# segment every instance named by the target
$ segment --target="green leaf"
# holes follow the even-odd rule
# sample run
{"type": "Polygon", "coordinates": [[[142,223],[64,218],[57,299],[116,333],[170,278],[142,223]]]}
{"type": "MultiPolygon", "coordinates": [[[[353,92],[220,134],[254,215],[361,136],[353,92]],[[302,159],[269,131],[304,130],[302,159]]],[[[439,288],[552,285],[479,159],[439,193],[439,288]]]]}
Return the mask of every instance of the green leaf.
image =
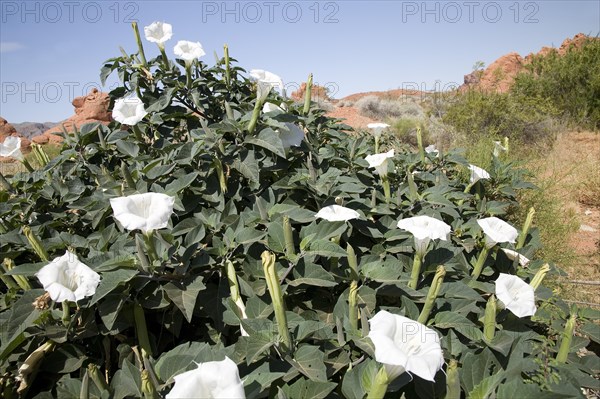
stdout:
{"type": "Polygon", "coordinates": [[[181,311],[188,322],[191,322],[196,301],[199,292],[206,288],[202,281],[202,276],[197,276],[188,284],[184,284],[180,286],[173,283],[169,283],[164,286],[164,289],[168,296],[181,311]]]}
{"type": "Polygon", "coordinates": [[[314,381],[318,381],[327,382],[326,368],[324,362],[324,354],[318,347],[309,345],[301,345],[295,353],[293,360],[288,358],[288,361],[299,371],[311,380],[314,381]]]}
{"type": "Polygon", "coordinates": [[[106,296],[118,286],[123,283],[127,282],[137,275],[138,271],[134,269],[118,269],[118,270],[107,272],[101,273],[101,280],[98,286],[94,295],[90,301],[89,306],[93,305],[106,296]]]}
{"type": "Polygon", "coordinates": [[[250,244],[258,241],[262,239],[268,232],[257,230],[251,227],[246,227],[236,233],[235,240],[236,243],[244,245],[250,244]]]}
{"type": "Polygon", "coordinates": [[[303,378],[301,378],[291,385],[284,385],[282,389],[287,394],[289,398],[302,399],[325,399],[337,386],[337,384],[333,382],[327,382],[309,381],[303,378]]]}
{"type": "Polygon", "coordinates": [[[32,304],[36,298],[43,294],[45,290],[35,289],[26,292],[10,307],[6,321],[2,320],[2,327],[0,330],[1,343],[0,348],[0,360],[4,360],[19,344],[25,340],[25,330],[33,326],[40,315],[40,311],[34,308],[32,304]]]}
{"type": "Polygon", "coordinates": [[[165,186],[165,194],[169,195],[174,196],[186,188],[195,181],[199,174],[198,172],[193,172],[178,178],[165,186]]]}
{"type": "Polygon", "coordinates": [[[117,149],[124,155],[128,156],[131,158],[135,158],[138,156],[140,149],[138,145],[130,141],[118,140],[116,144],[117,149]]]}
{"type": "Polygon", "coordinates": [[[333,287],[337,285],[333,276],[319,265],[312,263],[301,262],[295,266],[293,270],[294,279],[289,279],[288,284],[292,286],[298,286],[304,284],[325,287],[333,287]]]}
{"type": "Polygon", "coordinates": [[[266,128],[261,131],[257,137],[247,137],[245,141],[246,143],[255,145],[264,148],[268,150],[274,154],[282,158],[286,158],[286,157],[282,142],[277,132],[270,128],[266,128]]]}
{"type": "Polygon", "coordinates": [[[250,189],[257,189],[260,184],[260,170],[259,165],[257,161],[254,156],[254,151],[248,151],[243,158],[236,159],[232,164],[232,168],[240,172],[247,180],[250,184],[250,189]]]}
{"type": "Polygon", "coordinates": [[[467,396],[470,399],[488,399],[490,396],[506,377],[505,372],[501,371],[497,372],[491,376],[487,377],[480,382],[475,387],[467,396]]]}
{"type": "Polygon", "coordinates": [[[141,375],[140,370],[133,365],[128,359],[124,359],[121,368],[115,374],[111,382],[111,386],[114,392],[114,399],[122,399],[128,397],[135,397],[140,398],[143,396],[141,390],[141,375]]]}
{"type": "Polygon", "coordinates": [[[161,380],[167,383],[176,375],[195,367],[194,362],[206,361],[207,353],[210,352],[210,346],[205,342],[188,342],[178,346],[171,350],[161,355],[155,365],[155,369],[156,373],[161,380]]]}
{"type": "Polygon", "coordinates": [[[347,256],[347,252],[337,244],[333,242],[325,240],[315,240],[310,242],[309,249],[305,251],[305,255],[316,255],[329,258],[339,258],[347,256]]]}
{"type": "Polygon", "coordinates": [[[473,341],[478,342],[483,338],[483,333],[475,324],[465,317],[459,314],[452,312],[440,312],[435,315],[433,325],[437,328],[446,329],[451,328],[473,341]]]}
{"type": "Polygon", "coordinates": [[[316,213],[307,209],[305,209],[296,204],[276,204],[270,208],[268,212],[269,216],[280,214],[289,216],[291,220],[301,223],[306,223],[314,221],[316,213]]]}

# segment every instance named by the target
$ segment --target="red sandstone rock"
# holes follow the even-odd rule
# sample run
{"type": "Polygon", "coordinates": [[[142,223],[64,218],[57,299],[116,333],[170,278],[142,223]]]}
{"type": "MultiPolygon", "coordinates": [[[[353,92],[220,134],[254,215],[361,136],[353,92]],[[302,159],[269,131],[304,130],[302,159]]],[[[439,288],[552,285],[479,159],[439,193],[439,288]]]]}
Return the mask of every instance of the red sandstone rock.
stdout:
{"type": "Polygon", "coordinates": [[[62,138],[56,134],[63,132],[63,125],[67,132],[72,132],[75,127],[80,128],[80,126],[86,123],[100,122],[106,125],[112,121],[111,113],[108,111],[110,99],[107,93],[101,92],[94,87],[88,95],[75,98],[72,103],[75,108],[75,115],[61,122],[56,126],[43,133],[42,135],[36,137],[37,142],[46,142],[54,143],[62,141],[62,138]]]}

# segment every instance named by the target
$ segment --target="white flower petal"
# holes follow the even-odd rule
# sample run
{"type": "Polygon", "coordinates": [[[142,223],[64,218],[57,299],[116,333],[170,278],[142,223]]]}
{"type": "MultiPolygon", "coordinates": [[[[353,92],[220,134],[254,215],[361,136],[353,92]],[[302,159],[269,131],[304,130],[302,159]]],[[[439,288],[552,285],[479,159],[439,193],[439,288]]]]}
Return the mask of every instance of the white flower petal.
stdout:
{"type": "Polygon", "coordinates": [[[451,227],[442,221],[425,215],[421,215],[399,220],[397,224],[398,228],[408,231],[414,235],[417,254],[423,255],[425,252],[430,239],[439,239],[443,241],[448,240],[451,231],[451,227]]]}
{"type": "Polygon", "coordinates": [[[62,257],[56,258],[37,272],[36,276],[44,288],[49,294],[52,300],[57,302],[72,301],[79,301],[85,297],[94,295],[97,287],[100,281],[100,275],[83,263],[79,261],[76,255],[68,251],[62,257]]]}
{"type": "Polygon", "coordinates": [[[287,129],[278,129],[279,135],[285,149],[288,149],[293,146],[295,147],[299,147],[304,139],[306,134],[302,131],[299,127],[293,123],[285,122],[287,129]]]}
{"type": "Polygon", "coordinates": [[[503,303],[505,307],[518,317],[533,316],[537,310],[535,302],[535,293],[533,287],[522,280],[519,277],[508,274],[501,273],[495,283],[495,293],[499,300],[503,303]]]}
{"type": "Polygon", "coordinates": [[[373,342],[375,349],[375,359],[379,362],[385,364],[390,379],[396,378],[404,370],[417,375],[425,380],[433,381],[435,375],[442,367],[444,362],[443,355],[437,332],[417,322],[405,317],[392,314],[386,311],[380,311],[369,321],[370,325],[369,337],[373,342]]]}
{"type": "Polygon", "coordinates": [[[424,149],[426,153],[432,153],[436,155],[434,156],[439,156],[439,151],[434,144],[428,146],[424,149]]]}
{"type": "Polygon", "coordinates": [[[284,112],[284,110],[280,107],[272,103],[268,102],[266,102],[263,106],[263,110],[262,108],[263,113],[274,112],[284,112]]]}
{"type": "Polygon", "coordinates": [[[369,168],[375,168],[377,174],[383,177],[387,175],[388,169],[388,163],[390,159],[394,157],[394,151],[393,149],[385,153],[380,153],[366,156],[365,159],[369,164],[369,168]]]}
{"type": "Polygon", "coordinates": [[[340,221],[347,221],[352,219],[356,219],[360,218],[360,214],[352,209],[337,205],[330,205],[319,210],[319,212],[314,216],[317,218],[321,218],[331,222],[340,221]]]}
{"type": "Polygon", "coordinates": [[[159,44],[161,44],[172,38],[173,33],[172,30],[172,25],[162,22],[154,22],[148,26],[144,27],[144,32],[146,40],[159,44]]]}
{"type": "Polygon", "coordinates": [[[507,148],[503,146],[501,142],[499,141],[494,141],[494,144],[493,155],[497,157],[503,152],[507,152],[507,148]]]}
{"type": "Polygon", "coordinates": [[[477,222],[484,232],[485,236],[486,247],[491,248],[497,243],[509,242],[510,243],[515,243],[519,232],[509,224],[496,217],[488,217],[490,218],[479,219],[477,222]]]}
{"type": "Polygon", "coordinates": [[[277,75],[271,72],[259,69],[254,69],[250,71],[250,79],[257,83],[257,96],[260,101],[264,101],[267,97],[272,88],[283,90],[284,87],[282,79],[277,75]]]}
{"type": "Polygon", "coordinates": [[[10,157],[21,161],[24,159],[23,155],[21,151],[21,138],[17,136],[9,136],[5,138],[4,143],[0,143],[0,156],[5,157],[10,157]]]}
{"type": "Polygon", "coordinates": [[[490,177],[489,173],[485,170],[474,165],[469,165],[469,169],[471,172],[470,179],[470,183],[473,184],[479,180],[482,179],[489,179],[490,177]]]}
{"type": "Polygon", "coordinates": [[[521,266],[525,267],[529,264],[530,260],[526,257],[515,251],[506,248],[502,248],[502,250],[510,260],[514,260],[512,261],[518,260],[518,262],[521,266]]]}
{"type": "Polygon", "coordinates": [[[187,62],[191,62],[205,55],[206,54],[202,46],[199,42],[183,41],[178,41],[174,48],[174,52],[177,57],[182,59],[187,62]]]}
{"type": "Polygon", "coordinates": [[[114,216],[125,229],[130,230],[140,229],[144,233],[150,231],[164,228],[168,225],[173,209],[175,198],[161,193],[146,193],[142,194],[136,194],[125,197],[112,198],[110,201],[114,216]]]}
{"type": "Polygon", "coordinates": [[[133,126],[142,120],[147,114],[142,100],[135,96],[131,96],[116,100],[112,113],[113,119],[125,125],[133,126]]]}
{"type": "Polygon", "coordinates": [[[384,130],[390,127],[390,125],[383,123],[378,122],[376,123],[369,123],[366,127],[372,130],[372,132],[373,136],[377,137],[381,136],[384,130]]]}
{"type": "Polygon", "coordinates": [[[245,398],[245,394],[242,381],[240,380],[239,373],[237,366],[230,358],[226,357],[223,361],[216,361],[201,363],[197,363],[198,367],[196,369],[185,372],[174,377],[175,383],[173,388],[166,396],[167,399],[184,399],[189,398],[230,399],[245,398]]]}

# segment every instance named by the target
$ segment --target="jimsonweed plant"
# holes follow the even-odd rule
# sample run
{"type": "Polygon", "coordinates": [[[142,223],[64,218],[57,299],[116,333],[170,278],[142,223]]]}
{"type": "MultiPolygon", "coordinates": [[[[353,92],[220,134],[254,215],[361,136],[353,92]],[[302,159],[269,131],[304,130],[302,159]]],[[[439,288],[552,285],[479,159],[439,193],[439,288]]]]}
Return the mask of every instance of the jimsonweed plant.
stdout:
{"type": "Polygon", "coordinates": [[[177,29],[157,22],[144,29],[145,42],[134,24],[136,49],[106,61],[100,72],[103,80],[115,72],[122,84],[110,92],[114,121],[107,126],[89,123],[64,138],[60,154],[39,169],[8,176],[0,197],[0,249],[3,261],[0,276],[0,391],[5,398],[95,397],[99,398],[180,397],[317,398],[560,397],[582,397],[582,388],[598,387],[598,311],[571,308],[543,284],[543,274],[560,272],[535,256],[540,246],[535,223],[523,235],[523,246],[493,237],[479,222],[493,217],[506,223],[517,206],[516,190],[530,188],[519,170],[495,157],[486,177],[472,185],[467,172],[470,164],[458,152],[410,151],[400,148],[375,148],[371,135],[347,135],[348,127],[326,116],[310,99],[298,105],[277,90],[281,77],[263,70],[247,73],[229,54],[228,46],[213,64],[207,62],[197,38],[178,38],[177,29]],[[381,184],[383,175],[366,158],[374,154],[386,154],[386,188],[381,184]],[[542,384],[540,362],[557,377],[542,384]],[[192,39],[171,53],[169,40],[192,39]]]}

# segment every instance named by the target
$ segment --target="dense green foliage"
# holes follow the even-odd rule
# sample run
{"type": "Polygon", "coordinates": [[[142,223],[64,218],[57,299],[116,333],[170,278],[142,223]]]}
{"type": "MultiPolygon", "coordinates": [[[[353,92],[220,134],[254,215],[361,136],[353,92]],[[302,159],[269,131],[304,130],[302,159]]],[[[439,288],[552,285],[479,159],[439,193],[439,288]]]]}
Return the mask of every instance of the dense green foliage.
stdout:
{"type": "Polygon", "coordinates": [[[532,62],[526,65],[526,70],[518,75],[511,91],[517,95],[549,102],[559,111],[561,117],[565,118],[570,123],[593,129],[600,129],[600,38],[588,38],[579,45],[573,45],[567,49],[566,53],[561,55],[553,51],[545,55],[534,56],[532,62]]]}
{"type": "Polygon", "coordinates": [[[424,323],[438,331],[447,365],[437,373],[435,384],[406,374],[389,386],[389,392],[411,398],[445,397],[449,389],[457,387],[463,397],[582,397],[581,387],[596,387],[600,364],[595,349],[600,341],[594,321],[600,314],[588,309],[571,308],[543,285],[537,289],[538,311],[534,317],[518,318],[505,309],[498,312],[492,340],[483,336],[485,307],[499,272],[514,274],[529,282],[545,262],[534,257],[540,245],[536,228],[530,229],[520,253],[534,260],[525,268],[513,264],[502,251],[492,250],[478,280],[470,275],[483,247],[483,234],[476,220],[490,216],[505,218],[517,207],[516,190],[531,188],[518,169],[494,156],[489,180],[468,184],[467,162],[457,151],[440,155],[397,152],[388,171],[392,197],[385,198],[380,182],[364,158],[373,152],[372,137],[346,135],[344,127],[313,106],[308,111],[271,91],[268,101],[287,104],[287,111],[263,113],[253,133],[248,130],[256,99],[255,90],[242,68],[230,66],[224,57],[213,66],[194,60],[189,80],[176,63],[157,56],[144,65],[134,53],[108,60],[101,74],[118,73],[123,86],[110,93],[114,99],[138,92],[149,114],[134,126],[88,124],[66,139],[60,154],[38,170],[8,177],[9,189],[0,192],[0,257],[9,259],[0,288],[0,372],[4,397],[11,398],[20,384],[23,397],[150,397],[170,392],[174,376],[201,362],[229,357],[238,364],[248,398],[363,398],[371,391],[378,367],[368,335],[368,321],[380,308],[417,320],[422,314],[436,268],[442,264],[447,275],[424,323]],[[94,295],[62,309],[58,303],[36,300],[44,293],[34,275],[44,265],[33,237],[38,237],[51,260],[69,249],[103,278],[94,295]],[[126,230],[114,220],[109,199],[147,191],[175,196],[175,210],[168,227],[148,236],[126,230]],[[452,226],[451,239],[434,243],[425,257],[416,290],[408,287],[414,255],[413,235],[396,227],[398,219],[427,214],[452,226]],[[291,343],[287,345],[277,323],[261,260],[264,250],[274,254],[284,300],[291,343]],[[314,219],[317,210],[337,202],[358,211],[360,218],[345,223],[314,219]],[[287,123],[297,124],[307,133],[300,147],[285,148],[280,137],[287,123]],[[226,270],[233,266],[248,318],[234,304],[226,270]],[[358,329],[353,326],[348,296],[353,281],[358,282],[358,329]],[[579,336],[562,335],[566,321],[577,316],[579,336]],[[31,358],[35,350],[50,343],[46,356],[31,358]],[[352,272],[352,251],[356,253],[358,274],[352,272]]]}
{"type": "Polygon", "coordinates": [[[452,126],[458,131],[466,135],[469,143],[484,138],[498,138],[509,137],[514,142],[542,142],[553,137],[556,111],[550,100],[505,93],[485,92],[475,89],[459,95],[453,98],[443,118],[444,122],[452,126]]]}

